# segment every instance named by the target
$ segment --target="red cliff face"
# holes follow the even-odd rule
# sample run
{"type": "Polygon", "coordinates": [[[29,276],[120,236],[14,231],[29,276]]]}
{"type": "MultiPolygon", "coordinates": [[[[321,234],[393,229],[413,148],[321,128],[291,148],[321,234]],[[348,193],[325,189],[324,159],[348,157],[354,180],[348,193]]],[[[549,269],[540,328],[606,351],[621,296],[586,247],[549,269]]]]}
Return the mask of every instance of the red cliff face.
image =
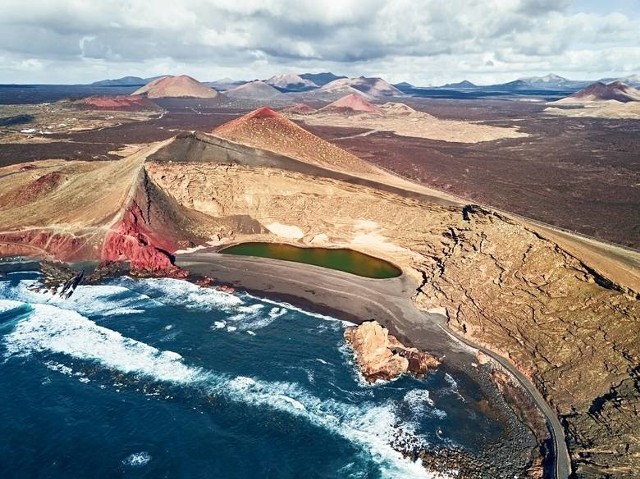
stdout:
{"type": "Polygon", "coordinates": [[[134,271],[141,271],[158,274],[177,276],[181,276],[179,268],[173,265],[171,253],[177,249],[177,245],[160,232],[154,232],[145,225],[143,213],[137,203],[132,202],[119,224],[112,230],[108,232],[104,240],[100,259],[104,262],[128,261],[134,271]]]}

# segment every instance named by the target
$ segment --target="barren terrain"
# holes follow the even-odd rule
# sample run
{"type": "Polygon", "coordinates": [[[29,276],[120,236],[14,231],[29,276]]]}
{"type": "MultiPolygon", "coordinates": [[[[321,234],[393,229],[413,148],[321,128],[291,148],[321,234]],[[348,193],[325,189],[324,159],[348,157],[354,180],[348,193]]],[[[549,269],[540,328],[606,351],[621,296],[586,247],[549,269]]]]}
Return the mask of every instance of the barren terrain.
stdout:
{"type": "Polygon", "coordinates": [[[427,113],[414,110],[401,103],[387,103],[372,111],[366,111],[361,108],[350,112],[333,109],[323,109],[313,113],[301,115],[292,115],[292,119],[299,121],[306,125],[352,128],[357,127],[375,131],[390,132],[400,136],[437,140],[445,142],[474,143],[492,141],[505,138],[518,138],[528,136],[516,127],[486,125],[481,122],[475,122],[446,119],[441,119],[427,113]]]}
{"type": "MultiPolygon", "coordinates": [[[[168,273],[175,250],[211,243],[224,244],[240,241],[294,241],[286,231],[300,231],[296,243],[347,247],[390,260],[402,267],[408,279],[416,284],[414,302],[424,310],[446,311],[450,326],[463,336],[505,357],[535,383],[564,422],[574,466],[579,477],[625,477],[638,468],[640,455],[637,364],[640,360],[638,289],[622,268],[604,271],[591,265],[607,259],[607,247],[571,250],[534,225],[478,206],[460,204],[428,189],[375,170],[370,178],[352,174],[355,158],[334,148],[323,161],[309,162],[315,142],[307,150],[282,141],[289,125],[270,114],[265,121],[251,123],[251,114],[232,130],[239,133],[230,141],[202,134],[191,134],[151,146],[117,162],[41,161],[1,169],[0,254],[26,254],[71,259],[129,260],[134,267],[168,273]]],[[[410,156],[395,135],[361,137],[342,140],[353,151],[363,150],[372,161],[403,173],[402,162],[420,161],[441,150],[439,160],[416,165],[416,171],[432,174],[437,165],[491,172],[496,178],[509,173],[522,185],[504,195],[506,205],[516,205],[523,185],[543,176],[554,188],[563,163],[546,148],[535,160],[528,157],[547,140],[556,146],[567,139],[548,118],[528,121],[525,126],[533,137],[492,142],[487,148],[439,142],[409,141],[410,156]],[[509,151],[513,169],[505,172],[489,158],[509,151]],[[389,164],[389,149],[397,154],[389,164]]],[[[141,123],[70,135],[57,144],[79,148],[78,135],[101,135],[122,147],[124,134],[167,136],[168,130],[144,130],[141,123]]],[[[637,175],[637,167],[627,154],[607,154],[603,164],[608,177],[615,168],[637,175]]],[[[588,145],[606,143],[593,129],[570,133],[588,145]]],[[[471,186],[505,194],[498,181],[484,185],[477,177],[465,176],[471,186]]],[[[564,156],[571,176],[586,159],[564,156]]],[[[463,116],[457,107],[446,104],[442,116],[463,116]]],[[[626,136],[629,126],[622,123],[619,135],[631,147],[635,140],[626,136]]],[[[581,180],[594,190],[596,177],[585,175],[581,180]]],[[[486,115],[488,110],[469,110],[469,117],[486,115]]],[[[221,120],[220,114],[207,116],[203,124],[221,120]]],[[[637,217],[637,209],[622,216],[630,221],[637,217]]],[[[619,191],[627,184],[613,175],[619,191]]],[[[172,118],[175,126],[187,118],[179,115],[172,118]]],[[[637,252],[619,253],[637,261],[637,252]]]]}

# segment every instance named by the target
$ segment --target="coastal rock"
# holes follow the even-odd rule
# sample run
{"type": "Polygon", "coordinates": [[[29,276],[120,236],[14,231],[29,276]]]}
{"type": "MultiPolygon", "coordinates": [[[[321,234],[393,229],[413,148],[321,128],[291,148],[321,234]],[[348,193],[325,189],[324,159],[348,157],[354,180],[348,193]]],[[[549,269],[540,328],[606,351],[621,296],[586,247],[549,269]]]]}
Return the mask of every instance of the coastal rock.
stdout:
{"type": "Polygon", "coordinates": [[[408,348],[403,345],[383,327],[376,321],[367,321],[356,327],[350,327],[345,330],[344,336],[353,349],[357,359],[358,365],[363,375],[368,382],[374,382],[379,379],[386,380],[394,379],[403,374],[409,372],[418,376],[423,376],[430,370],[438,366],[440,361],[427,353],[418,350],[414,348],[408,348]]]}

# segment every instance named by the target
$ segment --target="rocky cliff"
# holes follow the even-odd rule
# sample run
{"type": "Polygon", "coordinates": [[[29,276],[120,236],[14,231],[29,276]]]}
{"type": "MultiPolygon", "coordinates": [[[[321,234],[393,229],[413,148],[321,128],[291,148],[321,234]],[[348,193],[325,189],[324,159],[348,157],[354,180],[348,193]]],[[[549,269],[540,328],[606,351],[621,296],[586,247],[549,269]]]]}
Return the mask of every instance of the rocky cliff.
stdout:
{"type": "MultiPolygon", "coordinates": [[[[530,377],[564,421],[569,438],[574,466],[580,478],[611,474],[621,477],[638,465],[638,437],[635,432],[640,426],[637,410],[637,366],[640,355],[640,310],[635,293],[594,272],[591,268],[527,226],[499,214],[472,207],[444,207],[363,186],[272,168],[237,165],[199,164],[197,170],[186,164],[179,169],[165,162],[147,164],[147,170],[159,187],[171,193],[178,203],[194,207],[218,218],[244,214],[266,227],[273,224],[290,225],[300,229],[303,243],[349,247],[399,263],[418,286],[415,299],[422,309],[445,308],[453,329],[504,356],[530,377]]],[[[272,234],[248,234],[226,231],[221,241],[267,240],[290,241],[272,234]]]]}
{"type": "MultiPolygon", "coordinates": [[[[411,189],[391,188],[347,174],[356,163],[352,156],[336,154],[306,170],[297,166],[313,150],[293,143],[291,154],[297,161],[284,161],[288,143],[282,137],[277,143],[277,159],[256,147],[231,154],[228,142],[213,139],[205,144],[158,144],[131,157],[111,163],[43,162],[32,168],[17,165],[3,169],[0,182],[0,254],[48,255],[64,259],[126,259],[139,268],[161,271],[169,267],[174,250],[215,239],[218,243],[249,240],[292,241],[278,234],[296,228],[299,243],[348,247],[390,260],[401,267],[416,284],[415,301],[422,309],[445,308],[452,329],[499,353],[528,375],[561,417],[567,430],[576,477],[628,477],[640,468],[639,414],[640,312],[637,290],[599,272],[526,224],[481,208],[440,202],[415,185],[411,189]],[[15,202],[23,189],[31,192],[28,202],[15,202]],[[181,161],[182,151],[189,155],[189,161],[181,161]],[[198,151],[208,155],[198,160],[198,151]]],[[[273,125],[272,116],[257,117],[258,123],[265,133],[273,125]]],[[[389,184],[400,185],[397,180],[389,177],[389,184]]]]}
{"type": "Polygon", "coordinates": [[[346,328],[344,334],[345,339],[351,346],[355,354],[357,363],[362,374],[369,383],[378,380],[392,380],[403,374],[408,373],[422,377],[439,365],[440,361],[432,355],[414,348],[406,347],[385,328],[380,325],[376,320],[365,322],[358,326],[346,328]]]}

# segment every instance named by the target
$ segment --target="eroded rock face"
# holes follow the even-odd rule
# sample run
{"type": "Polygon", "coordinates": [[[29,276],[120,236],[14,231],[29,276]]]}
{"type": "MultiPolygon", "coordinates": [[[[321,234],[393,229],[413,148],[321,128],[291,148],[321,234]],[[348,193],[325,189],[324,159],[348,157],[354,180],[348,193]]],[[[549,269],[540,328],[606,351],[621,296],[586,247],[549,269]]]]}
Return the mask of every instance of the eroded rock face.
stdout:
{"type": "Polygon", "coordinates": [[[428,371],[437,367],[441,363],[438,359],[426,353],[413,348],[408,348],[403,345],[383,327],[376,321],[367,321],[356,327],[350,327],[346,329],[344,335],[346,340],[352,347],[356,356],[358,365],[363,375],[368,382],[374,382],[379,379],[386,380],[394,379],[403,374],[408,372],[418,376],[424,376],[428,371]]]}

